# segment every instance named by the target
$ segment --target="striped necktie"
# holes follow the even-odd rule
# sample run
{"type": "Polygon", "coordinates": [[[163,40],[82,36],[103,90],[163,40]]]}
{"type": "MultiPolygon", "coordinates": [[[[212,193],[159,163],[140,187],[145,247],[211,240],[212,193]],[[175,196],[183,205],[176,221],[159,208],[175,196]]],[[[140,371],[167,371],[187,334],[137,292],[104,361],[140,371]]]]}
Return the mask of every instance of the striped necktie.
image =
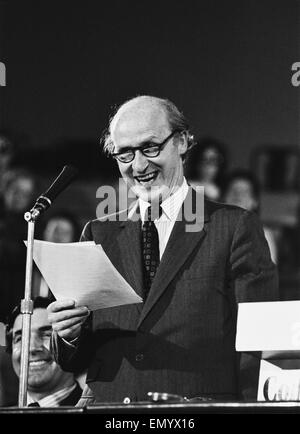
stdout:
{"type": "Polygon", "coordinates": [[[162,212],[162,210],[160,206],[151,208],[149,206],[147,209],[145,220],[142,226],[142,250],[144,266],[144,300],[146,300],[156,273],[158,267],[160,262],[159,247],[159,241],[158,232],[154,223],[155,218],[159,218],[162,212]]]}

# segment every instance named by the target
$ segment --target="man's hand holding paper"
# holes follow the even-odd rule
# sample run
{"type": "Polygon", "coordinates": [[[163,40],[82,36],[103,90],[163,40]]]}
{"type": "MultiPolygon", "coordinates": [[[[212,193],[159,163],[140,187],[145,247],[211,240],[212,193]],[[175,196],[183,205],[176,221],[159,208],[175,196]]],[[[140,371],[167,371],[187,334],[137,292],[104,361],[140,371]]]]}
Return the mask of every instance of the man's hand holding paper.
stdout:
{"type": "Polygon", "coordinates": [[[91,310],[94,310],[126,304],[143,302],[142,300],[114,267],[101,246],[92,242],[70,243],[53,243],[35,240],[34,244],[33,255],[34,260],[41,272],[51,291],[57,300],[48,307],[48,315],[54,331],[62,338],[68,341],[76,339],[79,335],[83,324],[86,320],[91,310]]]}
{"type": "Polygon", "coordinates": [[[53,330],[62,338],[68,341],[72,341],[79,336],[81,331],[81,327],[88,317],[90,312],[86,306],[76,306],[75,300],[61,300],[51,303],[48,307],[48,317],[49,321],[52,326],[53,330]]]}

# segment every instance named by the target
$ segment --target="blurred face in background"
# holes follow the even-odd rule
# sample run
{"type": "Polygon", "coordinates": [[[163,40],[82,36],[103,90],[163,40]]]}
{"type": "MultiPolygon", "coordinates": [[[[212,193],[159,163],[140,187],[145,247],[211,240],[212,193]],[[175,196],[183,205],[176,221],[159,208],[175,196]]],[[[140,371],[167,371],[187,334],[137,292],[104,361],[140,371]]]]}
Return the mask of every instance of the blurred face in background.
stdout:
{"type": "Polygon", "coordinates": [[[31,207],[33,200],[34,193],[35,189],[35,185],[34,180],[29,177],[24,176],[20,176],[10,182],[7,187],[4,193],[4,200],[6,208],[10,211],[17,212],[23,212],[27,210],[31,207]]]}
{"type": "Polygon", "coordinates": [[[258,200],[256,198],[254,194],[253,187],[250,181],[246,179],[236,179],[232,181],[229,185],[226,193],[224,199],[226,203],[238,206],[247,210],[253,211],[257,209],[258,204],[258,200]]]}
{"type": "Polygon", "coordinates": [[[75,241],[75,231],[72,222],[66,218],[60,217],[56,217],[49,220],[44,231],[44,240],[47,241],[59,243],[67,243],[75,241]]]}
{"type": "Polygon", "coordinates": [[[220,166],[222,162],[222,157],[217,149],[213,148],[208,148],[203,152],[202,157],[198,164],[197,172],[200,180],[208,182],[213,182],[217,176],[220,166]]]}
{"type": "MultiPolygon", "coordinates": [[[[47,310],[44,308],[36,308],[33,312],[31,322],[30,349],[29,360],[28,383],[28,390],[34,392],[43,393],[48,393],[56,389],[57,387],[62,385],[71,374],[63,371],[56,363],[50,350],[50,341],[52,328],[48,320],[47,310]]],[[[18,315],[14,323],[12,333],[12,359],[13,367],[17,375],[20,376],[21,347],[22,325],[22,315],[18,315]]]]}

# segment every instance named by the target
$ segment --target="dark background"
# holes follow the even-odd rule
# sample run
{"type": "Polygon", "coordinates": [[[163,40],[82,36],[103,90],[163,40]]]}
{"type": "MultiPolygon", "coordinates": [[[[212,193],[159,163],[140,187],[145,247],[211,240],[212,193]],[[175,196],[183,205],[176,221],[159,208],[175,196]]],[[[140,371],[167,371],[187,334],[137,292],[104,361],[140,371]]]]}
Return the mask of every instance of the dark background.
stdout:
{"type": "Polygon", "coordinates": [[[158,1],[130,0],[103,2],[90,1],[80,2],[26,2],[1,2],[1,31],[0,60],[5,62],[7,70],[7,86],[0,88],[0,127],[12,129],[17,136],[20,151],[42,171],[55,170],[68,160],[77,164],[87,176],[106,177],[111,171],[110,163],[101,158],[98,144],[112,107],[137,94],[151,94],[171,99],[179,106],[190,120],[191,127],[196,137],[211,135],[225,142],[230,153],[230,167],[249,167],[251,154],[256,147],[265,144],[280,146],[299,145],[299,104],[300,90],[291,85],[291,64],[300,60],[299,47],[299,0],[181,1],[158,1]]]}

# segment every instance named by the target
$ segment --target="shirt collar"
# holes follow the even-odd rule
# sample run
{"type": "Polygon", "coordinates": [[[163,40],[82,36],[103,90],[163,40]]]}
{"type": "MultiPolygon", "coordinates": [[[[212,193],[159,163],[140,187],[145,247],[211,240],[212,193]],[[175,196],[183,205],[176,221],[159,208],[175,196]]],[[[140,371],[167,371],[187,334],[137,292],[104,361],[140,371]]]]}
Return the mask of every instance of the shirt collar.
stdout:
{"type": "MultiPolygon", "coordinates": [[[[188,185],[186,179],[184,178],[182,185],[171,195],[166,198],[161,204],[162,211],[163,211],[162,215],[159,220],[164,221],[175,221],[185,198],[188,192],[188,185]]],[[[138,204],[140,208],[140,214],[143,223],[144,221],[147,208],[150,206],[150,203],[143,200],[139,198],[138,200],[138,204]]]]}
{"type": "Polygon", "coordinates": [[[52,394],[50,394],[41,399],[37,401],[31,397],[29,392],[28,391],[27,398],[27,405],[34,402],[38,402],[41,408],[42,407],[55,407],[59,406],[59,403],[69,396],[73,390],[75,390],[77,383],[76,385],[76,381],[72,386],[69,386],[61,389],[57,391],[52,394]]]}

